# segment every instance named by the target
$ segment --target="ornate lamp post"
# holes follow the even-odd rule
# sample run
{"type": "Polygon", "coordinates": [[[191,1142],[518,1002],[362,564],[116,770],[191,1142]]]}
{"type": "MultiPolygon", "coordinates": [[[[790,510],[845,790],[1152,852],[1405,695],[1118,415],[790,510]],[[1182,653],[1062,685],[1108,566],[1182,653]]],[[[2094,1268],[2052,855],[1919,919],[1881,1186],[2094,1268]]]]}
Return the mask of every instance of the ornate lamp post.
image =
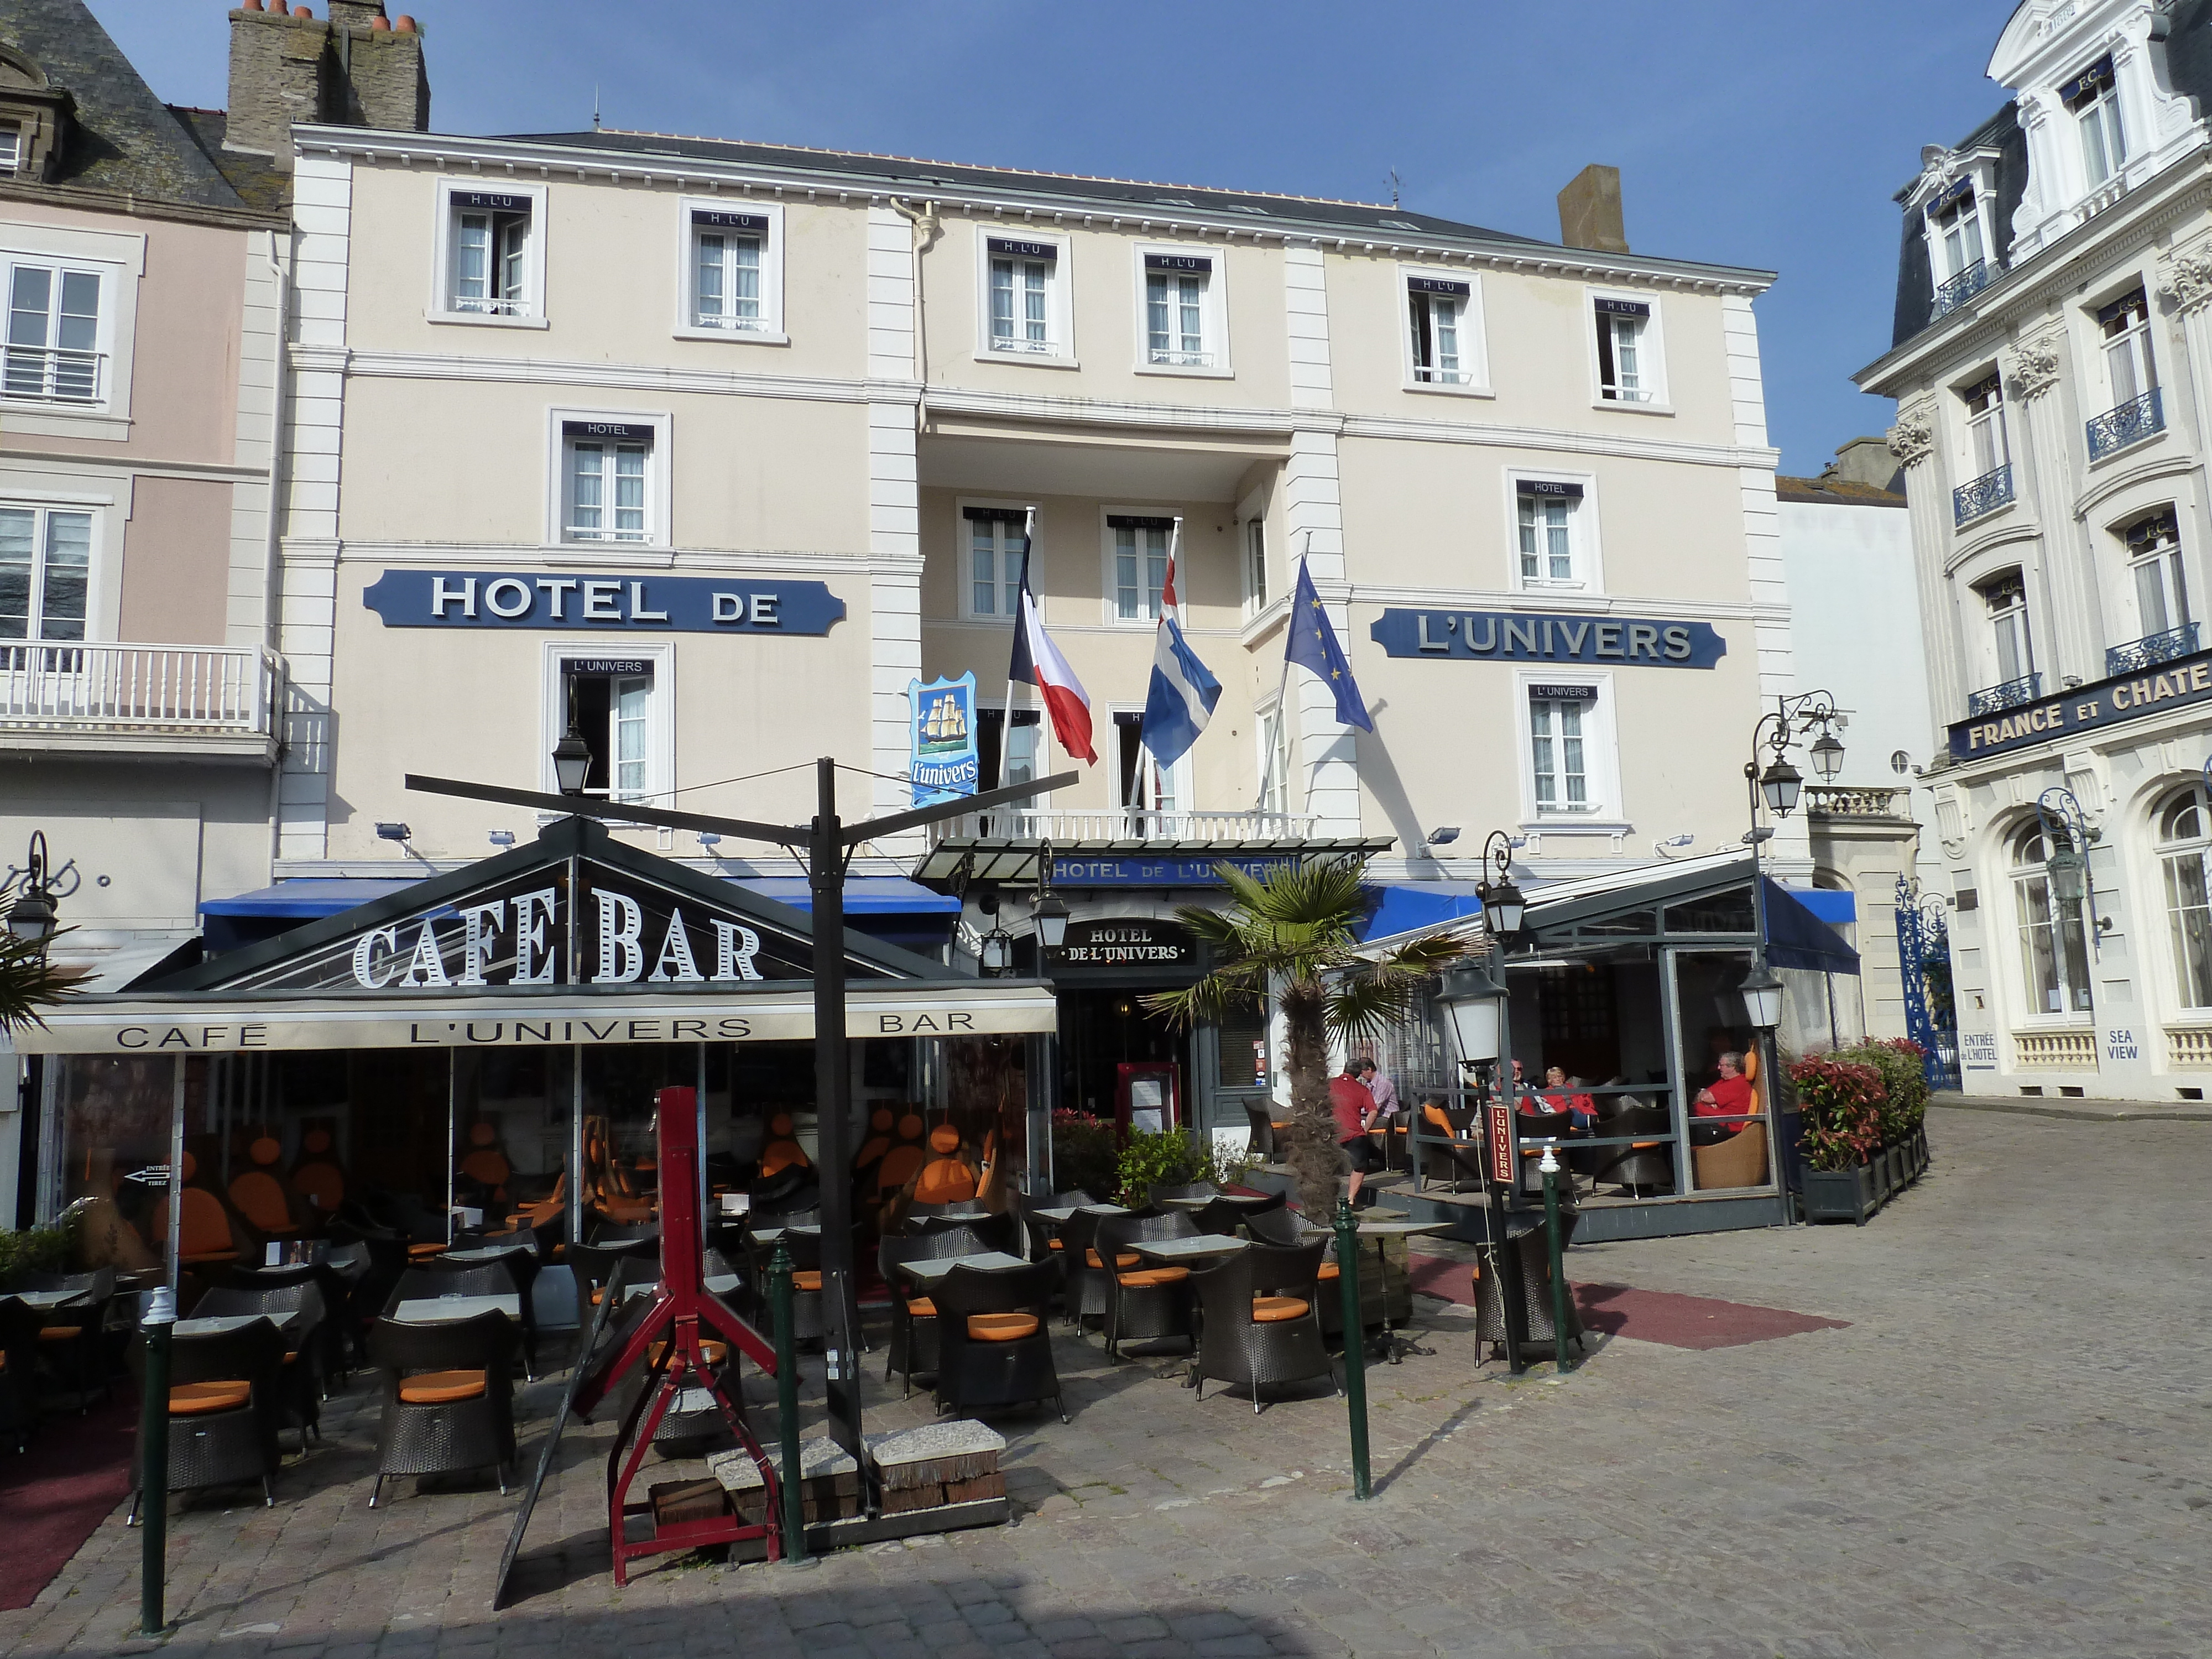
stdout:
{"type": "Polygon", "coordinates": [[[0,880],[0,902],[14,895],[14,902],[5,909],[5,923],[9,937],[41,955],[58,927],[58,898],[75,890],[77,884],[72,878],[65,887],[59,884],[74,874],[73,859],[58,871],[53,870],[43,831],[33,831],[24,866],[10,868],[0,880]]]}

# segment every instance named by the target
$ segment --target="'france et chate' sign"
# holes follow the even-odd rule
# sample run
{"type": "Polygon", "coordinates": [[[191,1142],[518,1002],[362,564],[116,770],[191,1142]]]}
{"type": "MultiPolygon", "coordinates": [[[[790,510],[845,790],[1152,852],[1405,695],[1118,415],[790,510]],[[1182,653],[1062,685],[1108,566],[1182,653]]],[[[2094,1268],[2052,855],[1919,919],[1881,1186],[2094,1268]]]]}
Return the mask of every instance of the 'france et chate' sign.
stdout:
{"type": "Polygon", "coordinates": [[[606,576],[553,573],[468,572],[387,569],[363,592],[363,603],[391,628],[497,629],[661,633],[683,632],[823,635],[847,615],[847,605],[821,581],[730,576],[684,577],[658,574],[606,576]]]}
{"type": "Polygon", "coordinates": [[[2149,715],[2212,701],[2212,653],[2203,653],[2063,691],[2057,695],[1949,726],[1948,748],[1954,760],[1968,761],[2149,715]]]}
{"type": "Polygon", "coordinates": [[[1423,657],[1710,669],[1728,652],[1727,641],[1709,623],[1662,619],[1483,611],[1390,609],[1372,623],[1370,636],[1393,657],[1423,657]]]}

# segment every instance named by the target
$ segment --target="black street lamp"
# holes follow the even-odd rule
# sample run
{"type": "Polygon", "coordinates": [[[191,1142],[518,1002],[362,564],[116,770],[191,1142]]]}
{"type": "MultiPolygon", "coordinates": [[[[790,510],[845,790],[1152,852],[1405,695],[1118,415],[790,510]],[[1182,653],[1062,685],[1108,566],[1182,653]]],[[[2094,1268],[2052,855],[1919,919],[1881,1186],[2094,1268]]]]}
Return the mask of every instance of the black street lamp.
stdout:
{"type": "Polygon", "coordinates": [[[0,880],[0,899],[4,899],[11,889],[16,894],[15,902],[6,910],[5,923],[10,938],[41,954],[58,927],[58,911],[53,890],[61,872],[53,872],[43,831],[33,831],[24,869],[9,872],[7,878],[0,880]]]}
{"type": "Polygon", "coordinates": [[[2062,905],[2082,905],[2087,909],[2087,934],[2094,955],[2101,958],[2100,937],[2105,925],[2098,916],[2086,849],[2098,836],[2074,792],[2063,786],[2051,786],[2039,795],[2035,805],[2044,848],[2045,871],[2056,896],[2062,905]]]}
{"type": "Polygon", "coordinates": [[[572,720],[568,730],[550,752],[559,793],[564,796],[575,797],[583,793],[592,758],[587,744],[572,720]]]}
{"type": "Polygon", "coordinates": [[[1069,906],[1051,889],[1053,856],[1051,844],[1048,839],[1039,843],[1038,887],[1033,909],[1033,919],[1040,951],[1040,972],[1042,966],[1042,953],[1059,951],[1064,945],[1070,916],[1069,906]]]}
{"type": "Polygon", "coordinates": [[[1486,877],[1478,884],[1487,933],[1503,951],[1521,932],[1525,909],[1525,898],[1510,876],[1514,840],[1504,831],[1498,830],[1486,838],[1481,860],[1486,877]],[[1488,874],[1493,866],[1496,872],[1494,879],[1488,874]]]}

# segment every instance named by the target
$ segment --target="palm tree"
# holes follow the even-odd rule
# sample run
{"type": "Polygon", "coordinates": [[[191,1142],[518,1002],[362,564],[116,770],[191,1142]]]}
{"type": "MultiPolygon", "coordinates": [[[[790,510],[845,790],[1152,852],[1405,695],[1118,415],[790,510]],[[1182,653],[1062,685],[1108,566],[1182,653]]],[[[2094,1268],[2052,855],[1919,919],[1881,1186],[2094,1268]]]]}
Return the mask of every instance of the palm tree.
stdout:
{"type": "Polygon", "coordinates": [[[47,959],[44,944],[32,944],[0,931],[0,1033],[9,1032],[19,1026],[45,1024],[37,1010],[52,1004],[70,994],[64,981],[47,959]]]}
{"type": "Polygon", "coordinates": [[[1370,1036],[1413,1012],[1424,985],[1442,968],[1467,953],[1473,941],[1451,928],[1424,935],[1371,959],[1355,954],[1354,930],[1370,908],[1358,860],[1322,859],[1279,865],[1257,878],[1224,863],[1216,871],[1234,897],[1225,913],[1188,906],[1177,909],[1178,921],[1212,946],[1219,965],[1188,989],[1146,995],[1142,1005],[1179,1025],[1217,1021],[1233,1010],[1264,1008],[1272,994],[1286,1022],[1285,1066],[1291,1085],[1290,1164],[1304,1213],[1324,1223],[1334,1210],[1340,1169],[1329,1087],[1328,1040],[1370,1036]]]}

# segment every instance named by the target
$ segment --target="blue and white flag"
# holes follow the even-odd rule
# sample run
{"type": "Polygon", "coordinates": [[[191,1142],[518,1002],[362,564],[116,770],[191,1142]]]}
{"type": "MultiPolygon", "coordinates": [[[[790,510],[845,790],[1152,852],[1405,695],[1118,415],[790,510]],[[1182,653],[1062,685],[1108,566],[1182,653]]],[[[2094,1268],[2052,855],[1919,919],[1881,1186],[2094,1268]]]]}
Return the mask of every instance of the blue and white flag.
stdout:
{"type": "Polygon", "coordinates": [[[1158,765],[1169,768],[1190,749],[1207,723],[1221,693],[1221,685],[1194,654],[1176,622],[1175,556],[1179,549],[1180,523],[1178,520],[1176,546],[1170,548],[1147,700],[1142,720],[1141,741],[1158,765]]]}
{"type": "Polygon", "coordinates": [[[1286,662],[1303,665],[1321,678],[1332,690],[1338,722],[1372,732],[1373,727],[1346,655],[1310,579],[1305,562],[1302,559],[1286,632],[1286,662]]]}

